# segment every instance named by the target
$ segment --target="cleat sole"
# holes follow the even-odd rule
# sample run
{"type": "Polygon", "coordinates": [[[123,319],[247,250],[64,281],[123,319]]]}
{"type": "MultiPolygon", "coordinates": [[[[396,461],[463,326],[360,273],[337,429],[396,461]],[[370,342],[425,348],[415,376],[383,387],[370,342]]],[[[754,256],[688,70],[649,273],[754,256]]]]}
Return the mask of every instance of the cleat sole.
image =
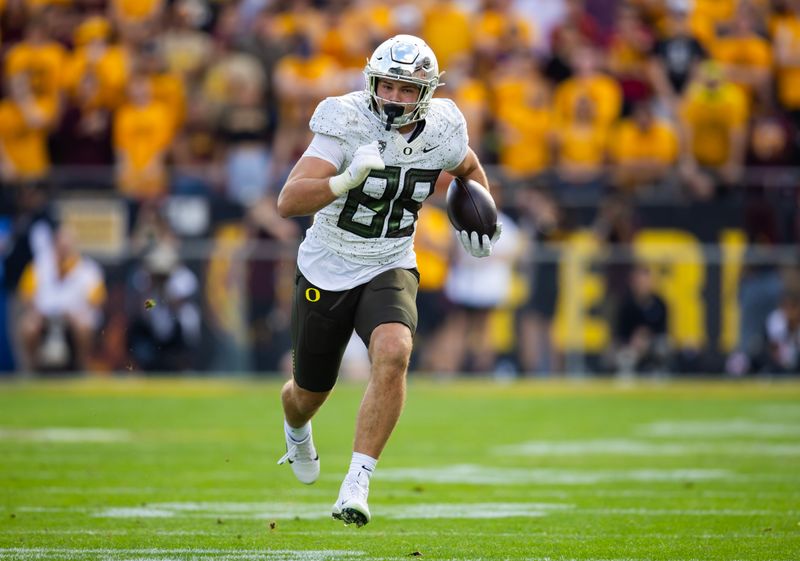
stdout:
{"type": "Polygon", "coordinates": [[[344,521],[345,525],[354,524],[359,528],[367,524],[369,521],[365,515],[361,512],[352,508],[344,508],[341,512],[332,514],[333,518],[344,521]]]}

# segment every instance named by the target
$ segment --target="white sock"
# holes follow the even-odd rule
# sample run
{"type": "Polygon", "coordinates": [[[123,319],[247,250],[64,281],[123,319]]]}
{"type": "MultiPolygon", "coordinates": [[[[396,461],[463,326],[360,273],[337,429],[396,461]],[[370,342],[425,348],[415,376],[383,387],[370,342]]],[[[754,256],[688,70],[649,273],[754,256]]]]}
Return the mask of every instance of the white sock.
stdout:
{"type": "Polygon", "coordinates": [[[312,423],[308,422],[301,427],[297,428],[291,427],[285,419],[284,421],[284,426],[286,434],[295,442],[301,442],[307,438],[311,433],[311,424],[312,423]]]}
{"type": "Polygon", "coordinates": [[[357,476],[360,472],[369,480],[374,472],[378,460],[367,455],[355,452],[354,452],[352,456],[351,462],[348,474],[348,476],[357,476]]]}

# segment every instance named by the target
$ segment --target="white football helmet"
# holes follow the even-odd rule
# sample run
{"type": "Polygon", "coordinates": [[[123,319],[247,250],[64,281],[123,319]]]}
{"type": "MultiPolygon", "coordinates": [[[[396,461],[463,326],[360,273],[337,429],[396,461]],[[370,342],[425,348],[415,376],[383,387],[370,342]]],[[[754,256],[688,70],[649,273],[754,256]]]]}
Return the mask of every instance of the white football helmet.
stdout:
{"type": "Polygon", "coordinates": [[[398,128],[424,119],[428,111],[431,99],[435,90],[440,84],[440,76],[437,59],[431,48],[420,38],[410,35],[397,35],[385,41],[375,49],[364,70],[366,81],[366,89],[372,100],[372,110],[381,123],[389,127],[398,128]],[[420,87],[420,95],[416,102],[403,104],[381,98],[377,94],[377,83],[380,78],[409,82],[420,87]],[[405,110],[399,115],[389,115],[383,109],[385,104],[400,106],[405,110]]]}

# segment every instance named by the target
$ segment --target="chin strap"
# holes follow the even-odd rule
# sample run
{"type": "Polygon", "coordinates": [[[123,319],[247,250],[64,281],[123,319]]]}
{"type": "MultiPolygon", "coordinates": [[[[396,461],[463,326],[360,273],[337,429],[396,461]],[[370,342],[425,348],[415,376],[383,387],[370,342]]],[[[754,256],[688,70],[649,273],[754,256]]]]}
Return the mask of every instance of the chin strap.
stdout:
{"type": "Polygon", "coordinates": [[[383,111],[387,116],[386,131],[391,130],[391,126],[395,119],[403,114],[404,109],[401,105],[393,104],[385,104],[383,107],[383,111]]]}

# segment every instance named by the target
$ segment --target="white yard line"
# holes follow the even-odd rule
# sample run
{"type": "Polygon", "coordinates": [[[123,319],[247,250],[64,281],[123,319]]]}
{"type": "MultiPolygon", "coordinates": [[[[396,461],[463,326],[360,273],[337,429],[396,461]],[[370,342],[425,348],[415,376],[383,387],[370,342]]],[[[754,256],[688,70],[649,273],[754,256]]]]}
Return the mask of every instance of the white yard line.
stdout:
{"type": "MultiPolygon", "coordinates": [[[[113,507],[89,512],[92,516],[102,518],[217,518],[263,520],[283,520],[296,518],[307,519],[331,518],[330,504],[286,503],[220,503],[172,502],[170,503],[157,503],[133,507],[113,507]]],[[[542,517],[554,511],[571,509],[572,505],[557,503],[525,502],[447,503],[416,503],[407,505],[387,505],[381,507],[381,516],[390,519],[483,519],[517,517],[542,517]]]]}
{"type": "MultiPolygon", "coordinates": [[[[338,550],[286,550],[264,551],[252,550],[244,551],[217,549],[81,549],[59,548],[0,548],[0,560],[13,561],[64,560],[75,561],[175,561],[179,558],[183,561],[328,561],[351,559],[377,561],[399,561],[409,559],[408,555],[388,557],[366,557],[366,552],[338,550]]],[[[617,558],[526,557],[524,561],[655,561],[650,558],[635,558],[631,557],[617,558]]],[[[440,561],[482,561],[484,558],[471,558],[451,557],[440,561]]],[[[703,561],[695,558],[690,559],[674,559],[671,561],[703,561]]]]}
{"type": "MultiPolygon", "coordinates": [[[[141,487],[108,487],[85,485],[87,486],[50,486],[44,485],[36,487],[36,494],[92,494],[111,495],[132,494],[136,495],[159,494],[172,491],[175,489],[167,488],[141,487]]],[[[204,489],[204,493],[208,490],[204,489]]]]}
{"type": "Polygon", "coordinates": [[[553,511],[570,510],[573,505],[545,503],[505,503],[492,502],[488,503],[452,503],[418,504],[400,506],[392,505],[385,508],[387,517],[394,519],[482,519],[516,517],[542,517],[553,511]]]}
{"type": "Polygon", "coordinates": [[[642,425],[636,431],[639,435],[654,437],[705,438],[720,438],[737,436],[742,437],[777,438],[794,437],[800,436],[800,422],[789,423],[785,422],[763,422],[745,418],[736,418],[724,420],[665,420],[642,425]]]}
{"type": "MultiPolygon", "coordinates": [[[[604,489],[582,487],[568,490],[552,489],[535,489],[526,494],[528,499],[535,499],[539,497],[572,500],[578,497],[634,497],[657,498],[686,497],[688,493],[686,489],[604,489]]],[[[163,496],[175,490],[170,488],[104,487],[76,486],[72,487],[58,486],[42,486],[35,489],[36,494],[73,495],[136,495],[142,497],[149,495],[163,496]]],[[[694,488],[691,492],[691,496],[710,498],[747,498],[751,499],[790,498],[800,498],[800,492],[784,491],[706,490],[694,488]]],[[[229,500],[240,495],[246,503],[253,499],[253,493],[247,490],[219,488],[215,489],[203,488],[203,495],[209,497],[219,496],[229,500]]],[[[299,487],[291,491],[293,497],[297,495],[327,497],[331,491],[321,488],[311,488],[299,487]]],[[[416,500],[420,498],[420,490],[404,489],[392,489],[391,493],[393,497],[412,497],[416,500]]],[[[740,476],[746,479],[750,476],[740,476]]]]}
{"type": "Polygon", "coordinates": [[[131,431],[119,429],[93,428],[65,428],[59,427],[37,428],[14,428],[2,427],[0,431],[0,440],[6,440],[28,442],[88,443],[105,443],[128,442],[132,437],[131,431]]]}
{"type": "MultiPolygon", "coordinates": [[[[660,539],[664,540],[689,539],[718,539],[722,540],[739,539],[770,539],[770,535],[766,534],[762,531],[748,533],[705,533],[697,534],[661,533],[657,532],[649,533],[636,533],[636,537],[642,539],[660,539]]],[[[535,537],[538,543],[549,541],[566,540],[584,540],[590,537],[600,537],[604,539],[613,539],[628,540],[632,537],[630,533],[623,533],[613,534],[600,529],[596,532],[568,533],[562,533],[547,531],[531,531],[526,529],[523,534],[530,538],[535,537]]],[[[478,532],[471,530],[445,532],[435,531],[409,531],[403,530],[402,536],[444,537],[463,536],[470,538],[484,537],[489,539],[496,538],[520,539],[522,532],[478,532]]],[[[333,535],[352,536],[352,530],[326,531],[290,531],[280,530],[281,535],[302,535],[323,537],[333,535]]],[[[785,531],[786,535],[792,531],[785,531]]],[[[769,532],[774,536],[775,532],[769,532]]]]}
{"type": "Polygon", "coordinates": [[[229,550],[225,549],[185,548],[168,549],[163,548],[121,549],[104,548],[88,549],[58,548],[1,548],[0,553],[0,560],[23,561],[62,559],[73,561],[93,560],[112,561],[151,561],[172,561],[179,555],[181,560],[224,561],[334,561],[344,559],[365,559],[365,552],[346,550],[275,550],[271,551],[255,550],[229,550]]]}
{"type": "Polygon", "coordinates": [[[631,481],[636,482],[662,482],[690,480],[694,481],[717,480],[730,481],[739,480],[739,476],[725,469],[706,469],[694,468],[660,469],[604,470],[583,470],[552,468],[547,469],[533,468],[495,468],[469,464],[424,468],[384,468],[376,473],[376,478],[393,481],[408,481],[422,483],[508,485],[594,485],[599,483],[631,481]]]}
{"type": "Polygon", "coordinates": [[[497,455],[531,456],[535,457],[550,456],[621,455],[630,456],[685,456],[690,455],[773,456],[800,456],[800,443],[772,443],[738,442],[713,443],[703,442],[659,442],[623,439],[602,439],[598,440],[574,441],[530,441],[517,444],[494,447],[491,451],[497,455]]]}
{"type": "Polygon", "coordinates": [[[789,421],[800,422],[800,404],[783,403],[781,404],[771,404],[756,406],[753,408],[753,412],[757,415],[767,417],[771,420],[780,421],[789,421]]]}
{"type": "Polygon", "coordinates": [[[753,516],[774,516],[778,515],[787,516],[796,516],[800,511],[785,511],[765,509],[668,509],[628,508],[589,508],[587,509],[576,509],[576,512],[588,514],[595,514],[605,516],[609,515],[644,516],[648,517],[661,516],[676,516],[731,517],[744,516],[748,517],[753,516]]]}
{"type": "MultiPolygon", "coordinates": [[[[678,508],[672,509],[625,507],[586,508],[565,503],[527,502],[428,503],[418,501],[411,504],[377,505],[381,518],[393,520],[536,518],[569,511],[571,515],[602,516],[616,515],[645,517],[678,516],[727,517],[782,516],[795,516],[800,514],[797,510],[768,509],[704,508],[678,508]]],[[[261,520],[327,519],[331,517],[329,504],[291,503],[227,502],[170,502],[124,507],[95,508],[83,507],[20,507],[15,510],[20,513],[37,512],[74,514],[79,513],[93,518],[130,519],[211,519],[256,521],[261,520]]]]}
{"type": "Polygon", "coordinates": [[[5,530],[0,530],[0,535],[71,535],[102,536],[128,536],[143,533],[149,536],[213,536],[218,537],[222,534],[218,531],[192,530],[155,530],[148,528],[106,529],[59,529],[36,530],[23,530],[19,529],[5,530]]]}
{"type": "MultiPolygon", "coordinates": [[[[800,492],[782,491],[757,491],[753,492],[741,490],[702,490],[694,488],[689,491],[685,489],[665,489],[661,490],[643,489],[594,489],[578,490],[569,493],[562,497],[572,499],[583,496],[604,497],[667,498],[684,498],[688,497],[766,499],[783,498],[781,499],[800,498],[800,492]]],[[[548,496],[547,491],[537,492],[537,495],[548,496]]],[[[563,496],[560,492],[557,496],[563,496]]]]}
{"type": "MultiPolygon", "coordinates": [[[[141,534],[164,537],[175,536],[212,536],[219,538],[222,534],[218,531],[190,530],[154,530],[146,528],[121,530],[101,529],[0,530],[0,535],[19,536],[63,535],[108,536],[133,536],[141,534]]],[[[762,531],[754,532],[708,533],[693,534],[689,533],[667,533],[661,532],[637,533],[635,537],[643,539],[719,539],[723,540],[734,539],[749,539],[768,538],[780,531],[775,531],[767,535],[762,531]]],[[[402,529],[402,536],[443,537],[456,537],[464,535],[470,538],[478,537],[519,539],[522,532],[484,532],[467,529],[459,531],[419,530],[402,529]]],[[[574,533],[543,531],[537,531],[526,529],[524,534],[529,537],[536,537],[537,542],[562,540],[583,539],[593,536],[599,536],[605,539],[630,539],[631,533],[612,534],[605,531],[574,533]]],[[[312,536],[317,537],[340,536],[353,536],[353,529],[297,530],[287,530],[279,526],[276,530],[277,534],[288,536],[312,536]]],[[[370,534],[374,536],[392,535],[388,531],[370,534]]],[[[339,526],[340,522],[332,521],[333,525],[339,526]]]]}
{"type": "MultiPolygon", "coordinates": [[[[169,495],[175,492],[174,487],[142,487],[122,486],[118,487],[108,486],[94,486],[88,480],[84,486],[42,485],[35,488],[36,494],[65,495],[77,494],[82,495],[135,495],[144,497],[148,495],[159,496],[169,495]]],[[[249,488],[229,488],[219,487],[215,488],[203,487],[203,495],[223,498],[240,497],[252,499],[254,494],[253,490],[249,488]]],[[[326,497],[330,494],[330,490],[308,486],[292,489],[291,494],[296,495],[326,497]]],[[[416,495],[416,492],[407,490],[393,490],[394,494],[416,495]]]]}

